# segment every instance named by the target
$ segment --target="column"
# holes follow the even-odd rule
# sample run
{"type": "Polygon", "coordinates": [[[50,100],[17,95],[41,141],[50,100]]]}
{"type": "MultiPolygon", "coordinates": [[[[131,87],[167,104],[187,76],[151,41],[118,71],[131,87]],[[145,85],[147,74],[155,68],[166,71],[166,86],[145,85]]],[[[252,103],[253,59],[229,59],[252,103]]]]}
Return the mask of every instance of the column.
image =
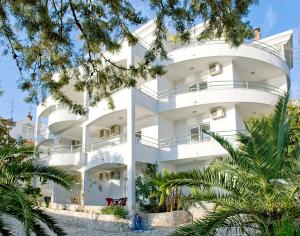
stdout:
{"type": "MultiPolygon", "coordinates": [[[[89,126],[87,125],[83,125],[82,128],[83,128],[82,137],[82,154],[84,154],[86,158],[86,153],[88,145],[90,144],[89,141],[90,136],[89,135],[89,126]]],[[[82,163],[82,164],[86,164],[84,163],[86,162],[82,163]]]]}
{"type": "Polygon", "coordinates": [[[84,207],[85,203],[85,195],[88,193],[85,191],[86,185],[87,174],[84,168],[82,168],[80,169],[81,177],[81,183],[80,196],[81,194],[80,199],[80,206],[83,207],[84,207]]]}
{"type": "Polygon", "coordinates": [[[39,140],[37,140],[39,132],[40,126],[40,120],[38,116],[36,119],[34,133],[35,147],[35,149],[38,144],[37,141],[39,140]]]}
{"type": "Polygon", "coordinates": [[[130,214],[132,214],[135,212],[136,200],[136,195],[135,197],[136,191],[135,184],[136,172],[135,151],[135,106],[134,101],[133,90],[131,87],[130,92],[130,97],[128,106],[127,111],[127,135],[128,149],[127,170],[128,192],[128,209],[130,214]]]}
{"type": "MultiPolygon", "coordinates": [[[[89,126],[85,124],[83,124],[82,129],[83,127],[82,138],[82,150],[81,154],[82,156],[82,160],[81,164],[86,164],[87,154],[87,148],[90,143],[89,140],[90,136],[89,135],[89,126]]],[[[85,117],[85,121],[87,121],[89,117],[89,95],[87,89],[85,88],[83,96],[83,102],[86,112],[85,117]]]]}

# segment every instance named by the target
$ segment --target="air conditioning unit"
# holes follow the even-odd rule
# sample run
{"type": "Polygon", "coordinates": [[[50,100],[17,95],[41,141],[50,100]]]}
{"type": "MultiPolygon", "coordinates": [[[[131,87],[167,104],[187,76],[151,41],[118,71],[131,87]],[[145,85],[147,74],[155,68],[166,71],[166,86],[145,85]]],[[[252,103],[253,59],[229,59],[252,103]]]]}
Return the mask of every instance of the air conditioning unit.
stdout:
{"type": "Polygon", "coordinates": [[[121,134],[120,133],[120,126],[118,125],[113,125],[111,128],[111,135],[113,136],[121,134]]]}
{"type": "Polygon", "coordinates": [[[209,74],[213,76],[218,74],[222,73],[222,66],[220,64],[216,63],[209,66],[209,74]]]}
{"type": "Polygon", "coordinates": [[[100,138],[105,139],[105,138],[109,138],[109,130],[107,129],[101,129],[100,132],[100,138]]]}
{"type": "Polygon", "coordinates": [[[210,118],[213,119],[217,119],[225,117],[225,109],[221,107],[217,107],[219,108],[215,108],[211,110],[210,114],[210,118]]]}

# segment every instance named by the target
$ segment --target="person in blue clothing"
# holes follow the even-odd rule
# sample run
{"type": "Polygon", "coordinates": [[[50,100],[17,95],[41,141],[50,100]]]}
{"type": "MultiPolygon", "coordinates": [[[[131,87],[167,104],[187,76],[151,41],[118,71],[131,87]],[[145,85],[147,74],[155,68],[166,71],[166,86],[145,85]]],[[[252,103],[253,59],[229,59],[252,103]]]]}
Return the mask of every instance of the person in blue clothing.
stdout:
{"type": "Polygon", "coordinates": [[[140,210],[139,209],[137,213],[135,213],[134,220],[134,230],[143,230],[143,220],[142,215],[140,210]]]}

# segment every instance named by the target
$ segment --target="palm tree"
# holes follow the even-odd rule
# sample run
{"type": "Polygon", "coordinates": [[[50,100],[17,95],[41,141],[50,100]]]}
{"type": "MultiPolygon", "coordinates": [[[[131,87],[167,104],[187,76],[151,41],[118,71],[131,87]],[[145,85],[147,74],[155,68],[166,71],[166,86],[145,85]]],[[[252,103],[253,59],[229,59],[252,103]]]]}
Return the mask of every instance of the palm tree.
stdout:
{"type": "Polygon", "coordinates": [[[48,235],[49,229],[58,235],[65,235],[64,231],[57,224],[53,218],[37,206],[36,201],[36,197],[39,189],[32,187],[32,178],[37,177],[44,181],[51,181],[68,189],[71,183],[71,177],[64,172],[56,168],[43,165],[32,158],[33,148],[26,146],[6,146],[0,146],[0,234],[5,235],[13,235],[12,228],[15,226],[9,223],[9,219],[13,218],[22,223],[26,235],[31,235],[31,233],[35,233],[37,235],[48,235]]]}
{"type": "Polygon", "coordinates": [[[166,175],[167,182],[161,186],[162,189],[174,186],[189,186],[191,194],[185,199],[194,202],[207,202],[214,203],[214,209],[207,213],[205,217],[179,227],[173,235],[214,235],[218,230],[225,229],[229,230],[233,227],[238,227],[245,233],[258,232],[264,235],[284,235],[276,232],[287,227],[292,231],[297,231],[294,219],[300,217],[299,193],[300,185],[299,146],[295,147],[292,153],[288,156],[288,144],[292,130],[287,114],[288,94],[280,99],[269,119],[255,120],[251,122],[245,122],[246,132],[237,134],[237,144],[233,144],[224,138],[215,133],[208,133],[228,152],[228,156],[217,159],[206,170],[194,170],[186,172],[172,173],[166,175]]]}

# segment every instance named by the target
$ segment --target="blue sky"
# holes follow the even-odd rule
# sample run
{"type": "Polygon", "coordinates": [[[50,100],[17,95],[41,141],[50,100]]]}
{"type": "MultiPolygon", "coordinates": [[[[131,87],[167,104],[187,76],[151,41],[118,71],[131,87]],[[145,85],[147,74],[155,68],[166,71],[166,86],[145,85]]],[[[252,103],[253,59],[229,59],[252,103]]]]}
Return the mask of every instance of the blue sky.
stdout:
{"type": "MultiPolygon", "coordinates": [[[[300,5],[300,0],[260,0],[258,5],[251,8],[248,17],[253,27],[261,27],[262,33],[262,37],[266,37],[278,33],[291,29],[294,29],[294,67],[291,72],[292,86],[292,97],[300,97],[300,17],[299,13],[300,5]]],[[[19,120],[26,116],[31,107],[33,114],[35,114],[35,106],[23,102],[23,98],[27,95],[19,90],[16,85],[19,75],[13,59],[8,56],[4,57],[0,56],[0,87],[5,93],[0,99],[0,116],[3,117],[9,118],[11,113],[11,104],[13,99],[14,104],[13,109],[13,118],[19,120]]],[[[139,1],[135,1],[135,6],[140,9],[146,10],[143,1],[139,1]]]]}

